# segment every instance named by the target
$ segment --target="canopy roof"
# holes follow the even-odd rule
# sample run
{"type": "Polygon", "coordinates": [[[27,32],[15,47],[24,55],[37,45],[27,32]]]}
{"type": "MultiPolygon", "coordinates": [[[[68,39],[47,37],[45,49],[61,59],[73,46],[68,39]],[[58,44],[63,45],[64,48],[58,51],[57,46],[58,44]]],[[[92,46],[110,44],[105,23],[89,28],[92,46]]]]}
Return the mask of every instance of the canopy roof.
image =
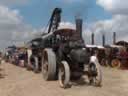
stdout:
{"type": "Polygon", "coordinates": [[[67,28],[63,29],[60,29],[55,31],[54,34],[58,35],[56,34],[58,34],[62,36],[73,36],[71,35],[75,34],[76,30],[67,28]]]}

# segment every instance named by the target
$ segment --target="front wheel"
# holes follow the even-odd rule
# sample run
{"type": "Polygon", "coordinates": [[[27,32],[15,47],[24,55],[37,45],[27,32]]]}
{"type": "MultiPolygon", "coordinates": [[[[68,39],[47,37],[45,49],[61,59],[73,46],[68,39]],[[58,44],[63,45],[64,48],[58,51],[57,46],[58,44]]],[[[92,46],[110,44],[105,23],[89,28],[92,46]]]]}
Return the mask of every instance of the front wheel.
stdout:
{"type": "Polygon", "coordinates": [[[121,67],[121,63],[120,60],[116,59],[113,59],[111,64],[113,68],[120,68],[121,67]]]}
{"type": "Polygon", "coordinates": [[[67,62],[66,61],[62,61],[60,66],[59,67],[59,71],[58,75],[59,79],[59,83],[62,88],[66,88],[70,86],[69,82],[70,84],[70,68],[67,62]]]}
{"type": "Polygon", "coordinates": [[[90,82],[90,84],[92,84],[96,86],[101,86],[102,80],[102,73],[101,68],[99,63],[90,63],[89,66],[89,70],[88,68],[89,73],[88,77],[90,82]]]}
{"type": "Polygon", "coordinates": [[[34,56],[33,55],[31,62],[31,63],[33,67],[33,71],[36,73],[40,72],[39,71],[39,64],[38,57],[34,56]]]}

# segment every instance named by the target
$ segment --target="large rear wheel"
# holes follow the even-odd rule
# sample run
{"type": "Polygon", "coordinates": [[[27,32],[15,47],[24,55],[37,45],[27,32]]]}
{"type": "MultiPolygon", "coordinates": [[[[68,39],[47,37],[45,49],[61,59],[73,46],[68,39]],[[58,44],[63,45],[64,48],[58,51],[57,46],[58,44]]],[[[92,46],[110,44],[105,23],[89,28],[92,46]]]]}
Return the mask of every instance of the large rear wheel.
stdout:
{"type": "Polygon", "coordinates": [[[59,83],[62,88],[66,88],[69,87],[70,83],[69,85],[70,81],[70,68],[67,62],[66,61],[62,61],[60,66],[59,67],[59,71],[58,75],[59,79],[59,83]]]}
{"type": "Polygon", "coordinates": [[[45,49],[43,53],[42,66],[42,70],[43,76],[45,80],[55,80],[56,76],[56,56],[54,52],[53,53],[52,49],[45,49]]]}

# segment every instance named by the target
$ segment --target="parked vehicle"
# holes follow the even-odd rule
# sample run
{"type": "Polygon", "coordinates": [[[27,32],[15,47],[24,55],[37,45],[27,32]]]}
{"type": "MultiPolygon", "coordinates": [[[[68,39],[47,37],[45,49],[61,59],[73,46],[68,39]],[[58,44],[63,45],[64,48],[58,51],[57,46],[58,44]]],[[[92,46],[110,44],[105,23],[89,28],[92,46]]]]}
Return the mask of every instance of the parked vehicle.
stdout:
{"type": "Polygon", "coordinates": [[[121,68],[122,65],[123,67],[125,63],[128,62],[128,53],[125,47],[124,46],[112,45],[110,46],[106,46],[106,63],[110,66],[116,68],[121,68]]]}
{"type": "Polygon", "coordinates": [[[70,83],[71,80],[75,78],[80,79],[83,75],[87,75],[89,79],[90,83],[90,84],[101,85],[102,81],[102,74],[101,70],[100,65],[97,58],[95,50],[94,53],[92,55],[86,51],[85,45],[81,35],[82,29],[82,21],[81,19],[77,19],[76,22],[76,30],[68,28],[62,29],[58,29],[59,24],[61,20],[61,9],[59,8],[55,8],[53,12],[52,16],[50,20],[50,24],[49,25],[47,34],[44,34],[39,37],[34,39],[30,42],[28,43],[31,45],[32,51],[33,61],[34,61],[32,65],[34,65],[34,70],[40,68],[39,65],[40,64],[39,61],[41,61],[41,65],[42,69],[43,77],[45,80],[54,80],[57,78],[59,79],[59,83],[61,87],[65,88],[69,87],[70,83]],[[39,57],[41,57],[41,60],[39,60],[39,57]]]}
{"type": "Polygon", "coordinates": [[[98,60],[95,55],[92,58],[90,54],[90,53],[87,52],[83,42],[81,38],[81,40],[75,39],[77,40],[74,40],[73,35],[77,31],[70,29],[62,29],[54,32],[54,34],[52,38],[55,38],[54,40],[58,39],[54,37],[56,37],[58,35],[60,36],[60,40],[58,40],[58,42],[53,43],[49,44],[51,45],[51,49],[50,46],[45,48],[44,50],[43,57],[43,63],[42,67],[43,75],[45,80],[51,80],[55,78],[57,73],[58,75],[59,80],[61,87],[63,87],[64,88],[68,86],[70,82],[70,78],[71,79],[75,77],[75,78],[80,79],[82,75],[86,74],[90,78],[90,82],[95,81],[93,82],[97,85],[100,85],[102,81],[101,80],[101,71],[100,66],[98,62],[98,60]],[[88,69],[89,70],[84,70],[84,69],[88,69]],[[90,56],[91,57],[91,61],[90,58],[90,56]],[[86,66],[87,68],[84,67],[86,66]],[[61,43],[61,47],[60,45],[61,43]],[[53,47],[54,46],[56,47],[53,47]]]}

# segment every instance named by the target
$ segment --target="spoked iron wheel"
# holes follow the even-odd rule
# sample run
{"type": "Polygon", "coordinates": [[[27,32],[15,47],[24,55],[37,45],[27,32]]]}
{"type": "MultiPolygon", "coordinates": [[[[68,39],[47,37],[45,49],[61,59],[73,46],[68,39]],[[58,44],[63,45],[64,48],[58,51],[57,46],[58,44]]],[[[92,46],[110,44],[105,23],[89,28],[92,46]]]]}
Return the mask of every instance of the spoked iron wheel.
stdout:
{"type": "Polygon", "coordinates": [[[60,66],[59,67],[59,71],[58,75],[59,79],[59,83],[62,88],[66,88],[70,87],[70,83],[69,85],[70,81],[70,68],[67,62],[66,61],[62,61],[60,66]]]}
{"type": "Polygon", "coordinates": [[[53,51],[51,50],[53,49],[45,49],[43,53],[42,66],[42,70],[43,76],[45,80],[55,80],[56,76],[56,57],[53,51]]]}
{"type": "Polygon", "coordinates": [[[120,60],[116,59],[113,59],[111,64],[113,68],[120,68],[121,67],[121,63],[120,60]]]}
{"type": "Polygon", "coordinates": [[[95,64],[97,63],[91,63],[89,66],[89,77],[88,75],[90,83],[91,84],[95,86],[101,86],[102,80],[102,73],[101,68],[99,63],[95,64]]]}
{"type": "Polygon", "coordinates": [[[33,57],[33,61],[31,62],[33,66],[33,71],[36,73],[40,72],[39,71],[39,63],[38,65],[39,61],[38,63],[38,57],[34,56],[33,57]]]}

